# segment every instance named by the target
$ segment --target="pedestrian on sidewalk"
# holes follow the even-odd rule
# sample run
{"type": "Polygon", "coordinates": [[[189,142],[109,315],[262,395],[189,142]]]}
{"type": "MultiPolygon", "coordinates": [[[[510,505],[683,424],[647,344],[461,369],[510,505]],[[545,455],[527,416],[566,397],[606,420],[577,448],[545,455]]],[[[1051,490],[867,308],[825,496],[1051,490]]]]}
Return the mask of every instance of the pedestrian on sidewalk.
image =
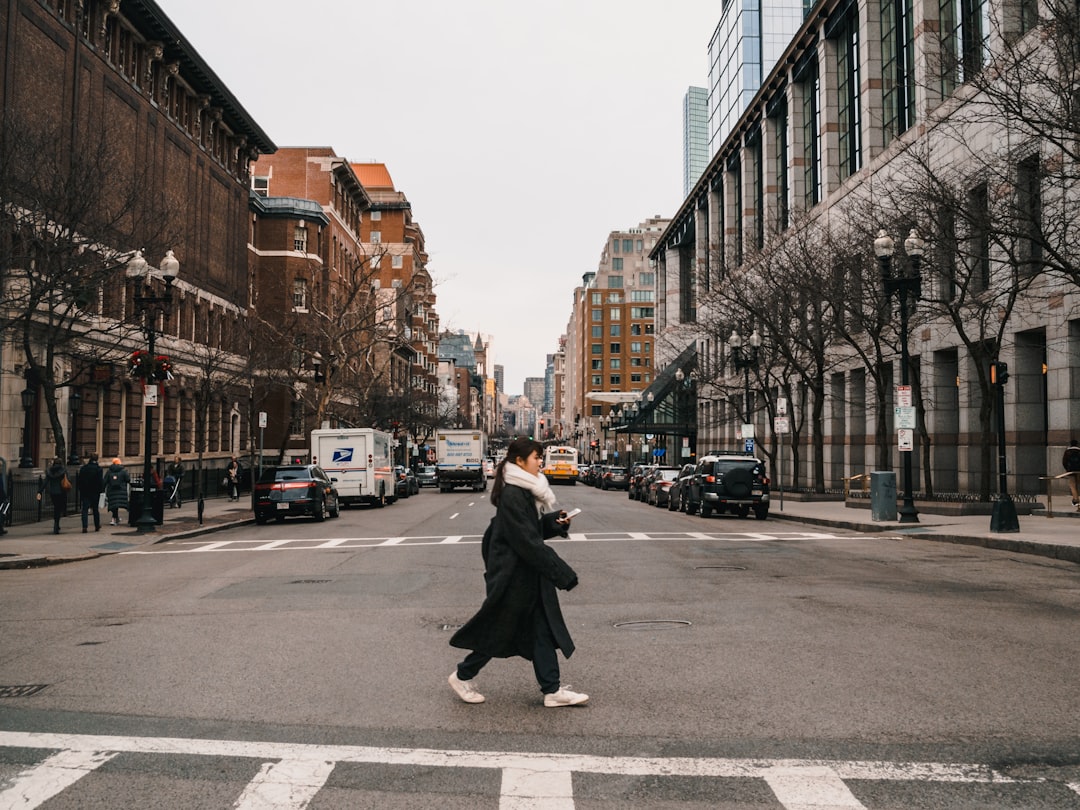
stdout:
{"type": "Polygon", "coordinates": [[[1072,504],[1080,510],[1080,473],[1080,446],[1074,437],[1070,441],[1070,446],[1064,451],[1062,459],[1062,464],[1065,471],[1071,473],[1068,479],[1072,498],[1072,504]]]}
{"type": "Polygon", "coordinates": [[[0,536],[7,533],[6,525],[10,508],[10,504],[7,496],[6,487],[6,483],[7,473],[5,460],[0,459],[0,536]]]}
{"type": "Polygon", "coordinates": [[[119,525],[119,511],[122,507],[125,511],[129,509],[129,493],[130,477],[120,458],[112,458],[112,462],[105,474],[105,489],[108,508],[112,515],[110,526],[119,525]]]}
{"type": "Polygon", "coordinates": [[[99,498],[104,490],[104,474],[98,463],[98,453],[91,453],[87,462],[79,470],[76,477],[76,484],[81,502],[81,510],[82,532],[86,533],[88,529],[88,512],[92,511],[95,532],[100,530],[101,523],[99,498]]]}
{"type": "Polygon", "coordinates": [[[68,492],[72,487],[67,475],[66,469],[60,457],[54,457],[41,482],[36,499],[41,500],[42,494],[47,492],[52,502],[53,508],[53,519],[54,523],[53,534],[60,534],[60,521],[66,510],[67,496],[68,492]]]}
{"type": "Polygon", "coordinates": [[[169,502],[170,508],[181,508],[181,501],[180,486],[185,470],[181,457],[177,455],[174,460],[166,469],[166,476],[165,483],[169,490],[169,502]]]}
{"type": "Polygon", "coordinates": [[[239,488],[241,472],[241,466],[237,457],[233,455],[226,471],[226,476],[230,494],[229,501],[239,501],[239,488]]]}
{"type": "Polygon", "coordinates": [[[486,598],[476,615],[452,636],[450,645],[470,651],[447,680],[457,695],[467,703],[482,703],[485,698],[475,689],[472,680],[493,657],[521,657],[531,661],[547,708],[586,704],[588,697],[561,684],[557,649],[569,659],[575,648],[560,610],[556,588],[570,590],[578,584],[578,576],[544,540],[557,535],[567,536],[570,520],[563,511],[553,511],[556,499],[545,477],[541,473],[543,445],[525,437],[513,440],[495,474],[491,497],[497,511],[484,534],[481,549],[485,565],[486,598]]]}

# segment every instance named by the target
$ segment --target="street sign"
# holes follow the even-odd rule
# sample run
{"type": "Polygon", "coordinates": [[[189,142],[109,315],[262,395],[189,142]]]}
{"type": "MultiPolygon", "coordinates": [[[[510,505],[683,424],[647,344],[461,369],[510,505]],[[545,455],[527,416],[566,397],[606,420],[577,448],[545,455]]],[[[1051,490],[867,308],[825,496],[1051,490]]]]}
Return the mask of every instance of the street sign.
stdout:
{"type": "Polygon", "coordinates": [[[787,411],[788,401],[786,397],[778,397],[776,401],[776,413],[780,416],[787,416],[787,411]]]}
{"type": "Polygon", "coordinates": [[[899,452],[913,452],[913,446],[914,430],[904,428],[897,431],[898,445],[899,452]]]}
{"type": "Polygon", "coordinates": [[[267,412],[259,412],[258,417],[258,425],[261,429],[267,427],[267,412]]]}
{"type": "Polygon", "coordinates": [[[784,416],[778,416],[774,418],[774,432],[777,434],[786,434],[790,433],[790,422],[788,417],[784,416]]]}
{"type": "Polygon", "coordinates": [[[916,429],[916,408],[912,406],[900,406],[894,408],[895,425],[897,429],[916,429]]]}
{"type": "Polygon", "coordinates": [[[913,405],[912,388],[910,385],[900,385],[896,387],[896,402],[899,407],[909,407],[913,405]]]}
{"type": "Polygon", "coordinates": [[[755,427],[753,423],[743,423],[742,428],[741,437],[745,439],[752,439],[755,435],[755,427]]]}
{"type": "Polygon", "coordinates": [[[754,453],[755,442],[753,438],[746,438],[744,444],[744,448],[746,453],[750,454],[754,453]]]}

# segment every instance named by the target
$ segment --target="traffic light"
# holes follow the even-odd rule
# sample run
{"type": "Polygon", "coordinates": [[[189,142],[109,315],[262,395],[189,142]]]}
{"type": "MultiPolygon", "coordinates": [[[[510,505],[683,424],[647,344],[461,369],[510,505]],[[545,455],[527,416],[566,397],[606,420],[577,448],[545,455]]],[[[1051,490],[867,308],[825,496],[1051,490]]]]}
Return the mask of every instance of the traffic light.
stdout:
{"type": "Polygon", "coordinates": [[[1006,363],[998,361],[990,363],[990,380],[992,385],[1003,385],[1008,381],[1009,377],[1008,367],[1006,363]]]}

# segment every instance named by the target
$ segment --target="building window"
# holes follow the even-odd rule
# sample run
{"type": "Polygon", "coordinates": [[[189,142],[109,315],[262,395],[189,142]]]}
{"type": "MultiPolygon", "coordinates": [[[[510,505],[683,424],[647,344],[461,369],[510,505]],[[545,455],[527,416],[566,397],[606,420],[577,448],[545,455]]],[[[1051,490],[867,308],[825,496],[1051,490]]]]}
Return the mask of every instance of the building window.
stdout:
{"type": "Polygon", "coordinates": [[[267,197],[268,195],[269,176],[252,176],[252,191],[256,196],[267,197]]]}
{"type": "Polygon", "coordinates": [[[1029,277],[1038,274],[1042,267],[1042,213],[1040,156],[1036,154],[1020,162],[1017,168],[1016,199],[1017,230],[1020,235],[1017,247],[1017,270],[1019,275],[1029,277]]]}
{"type": "Polygon", "coordinates": [[[614,321],[619,321],[621,318],[621,309],[617,308],[609,308],[609,320],[614,321]]]}
{"type": "Polygon", "coordinates": [[[913,0],[882,0],[881,8],[883,124],[887,140],[892,140],[912,126],[915,121],[915,79],[914,56],[913,0]]]}
{"type": "Polygon", "coordinates": [[[642,325],[638,323],[633,323],[635,324],[631,324],[630,333],[633,336],[638,336],[642,335],[642,325]]]}
{"type": "MultiPolygon", "coordinates": [[[[618,272],[623,272],[623,258],[612,258],[612,270],[618,272]]],[[[621,276],[620,279],[620,285],[615,285],[611,283],[611,278],[615,277],[609,277],[608,287],[617,286],[621,286],[621,276]]]]}
{"type": "Polygon", "coordinates": [[[621,337],[621,324],[614,323],[609,325],[609,335],[612,337],[621,337]]]}
{"type": "Polygon", "coordinates": [[[596,343],[591,344],[591,354],[596,355],[603,355],[603,348],[602,344],[596,343]]]}
{"type": "Polygon", "coordinates": [[[650,287],[655,286],[655,272],[643,272],[638,274],[638,282],[640,286],[646,286],[650,287]]]}
{"type": "Polygon", "coordinates": [[[786,230],[790,223],[790,211],[788,169],[788,134],[789,120],[786,96],[778,102],[774,111],[772,132],[774,161],[773,172],[775,179],[775,202],[778,232],[786,230]]]}
{"type": "Polygon", "coordinates": [[[403,255],[393,255],[391,264],[393,269],[403,269],[403,255]]]}
{"type": "Polygon", "coordinates": [[[595,389],[599,389],[602,384],[602,375],[591,375],[591,386],[595,389]]]}
{"type": "Polygon", "coordinates": [[[984,66],[988,57],[988,37],[990,32],[989,15],[989,4],[987,0],[940,0],[940,23],[943,40],[942,47],[942,95],[951,95],[959,85],[967,81],[984,66]]]}
{"type": "Polygon", "coordinates": [[[610,368],[614,370],[615,369],[621,369],[621,358],[610,358],[610,368]]]}
{"type": "Polygon", "coordinates": [[[594,322],[600,322],[603,320],[602,309],[591,309],[591,320],[594,322]]]}
{"type": "Polygon", "coordinates": [[[602,325],[593,325],[591,328],[591,337],[598,339],[603,337],[603,329],[602,325]]]}
{"type": "Polygon", "coordinates": [[[609,384],[612,386],[617,386],[621,385],[621,375],[612,374],[609,378],[609,384]]]}
{"type": "Polygon", "coordinates": [[[638,383],[642,382],[642,374],[638,373],[632,373],[630,378],[632,383],[638,383]]]}
{"type": "Polygon", "coordinates": [[[291,408],[289,424],[289,433],[291,437],[299,437],[305,435],[304,414],[304,404],[302,400],[298,398],[294,398],[291,404],[291,408]]]}
{"type": "Polygon", "coordinates": [[[299,310],[307,310],[307,299],[308,293],[307,280],[302,278],[296,278],[293,282],[293,291],[292,295],[293,303],[293,308],[299,310]]]}
{"type": "Polygon", "coordinates": [[[861,168],[861,120],[860,105],[859,34],[857,6],[851,5],[837,21],[829,35],[836,36],[837,83],[839,126],[839,152],[841,177],[846,179],[861,168]]]}
{"type": "Polygon", "coordinates": [[[623,239],[622,244],[624,254],[629,254],[633,252],[633,239],[623,239]]]}
{"type": "Polygon", "coordinates": [[[602,303],[602,293],[598,292],[593,292],[591,295],[591,303],[594,305],[598,305],[602,303]]]}
{"type": "Polygon", "coordinates": [[[620,247],[620,239],[616,238],[612,240],[612,252],[618,254],[620,247]]]}
{"type": "Polygon", "coordinates": [[[381,231],[373,230],[370,235],[370,242],[373,244],[381,244],[381,231]]]}
{"type": "Polygon", "coordinates": [[[299,225],[294,228],[294,250],[300,252],[306,252],[307,246],[307,228],[301,225],[299,225]]]}
{"type": "Polygon", "coordinates": [[[372,210],[370,213],[370,217],[371,221],[381,221],[381,214],[382,214],[381,210],[372,210]]]}
{"type": "Polygon", "coordinates": [[[987,184],[981,184],[968,193],[968,215],[970,231],[968,242],[970,277],[969,290],[974,293],[988,289],[990,282],[990,214],[987,184]]]}
{"type": "Polygon", "coordinates": [[[639,357],[632,357],[630,360],[630,365],[633,367],[639,367],[643,365],[643,360],[639,357]]]}
{"type": "Polygon", "coordinates": [[[593,359],[591,362],[591,366],[592,370],[602,370],[603,366],[603,359],[593,359]]]}
{"type": "Polygon", "coordinates": [[[804,199],[805,207],[810,209],[822,200],[822,178],[820,129],[821,125],[820,85],[816,58],[811,58],[807,64],[801,80],[802,90],[803,120],[804,199]]]}
{"type": "Polygon", "coordinates": [[[611,343],[610,345],[609,352],[612,354],[617,354],[621,353],[621,343],[611,343]]]}
{"type": "MultiPolygon", "coordinates": [[[[650,319],[654,317],[654,307],[631,307],[631,317],[634,319],[650,319]]],[[[652,334],[649,330],[650,325],[646,325],[646,334],[652,334]]]]}
{"type": "Polygon", "coordinates": [[[642,345],[640,341],[632,341],[630,344],[630,349],[631,353],[640,354],[642,350],[642,345]]]}
{"type": "Polygon", "coordinates": [[[644,245],[643,240],[637,239],[635,242],[635,248],[636,252],[640,253],[644,251],[644,245]]]}

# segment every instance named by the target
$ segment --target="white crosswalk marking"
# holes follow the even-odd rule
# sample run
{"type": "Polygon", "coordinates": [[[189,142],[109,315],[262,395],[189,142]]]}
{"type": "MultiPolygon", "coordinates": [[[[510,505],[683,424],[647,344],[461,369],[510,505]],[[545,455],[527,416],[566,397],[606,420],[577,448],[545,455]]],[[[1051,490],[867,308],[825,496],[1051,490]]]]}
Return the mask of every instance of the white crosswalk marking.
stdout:
{"type": "Polygon", "coordinates": [[[234,806],[235,810],[303,810],[323,786],[334,767],[334,762],[302,760],[288,760],[275,763],[265,763],[256,777],[248,785],[234,806]]]}
{"type": "MultiPolygon", "coordinates": [[[[266,762],[235,803],[237,810],[302,810],[323,787],[337,762],[456,768],[494,769],[502,772],[500,810],[574,810],[573,773],[658,777],[755,778],[766,781],[785,810],[865,810],[844,782],[850,780],[897,782],[923,781],[945,783],[1042,784],[1042,779],[1012,779],[984,765],[908,762],[632,757],[485,751],[418,749],[196,739],[127,737],[0,731],[0,746],[61,751],[20,774],[0,790],[0,810],[36,808],[119,753],[244,757],[266,762]]],[[[719,781],[715,790],[724,791],[719,781]]]]}
{"type": "Polygon", "coordinates": [[[503,768],[499,810],[575,810],[572,787],[572,773],[568,771],[533,770],[517,768],[503,768]]]}
{"type": "Polygon", "coordinates": [[[114,757],[116,753],[106,753],[99,751],[86,751],[64,750],[49,757],[34,767],[20,772],[6,789],[0,792],[0,810],[19,808],[35,808],[75,783],[80,779],[114,757]]]}
{"type": "Polygon", "coordinates": [[[865,806],[858,801],[833,769],[826,767],[790,767],[788,768],[777,768],[765,773],[763,777],[778,799],[787,810],[865,810],[865,806]]]}

